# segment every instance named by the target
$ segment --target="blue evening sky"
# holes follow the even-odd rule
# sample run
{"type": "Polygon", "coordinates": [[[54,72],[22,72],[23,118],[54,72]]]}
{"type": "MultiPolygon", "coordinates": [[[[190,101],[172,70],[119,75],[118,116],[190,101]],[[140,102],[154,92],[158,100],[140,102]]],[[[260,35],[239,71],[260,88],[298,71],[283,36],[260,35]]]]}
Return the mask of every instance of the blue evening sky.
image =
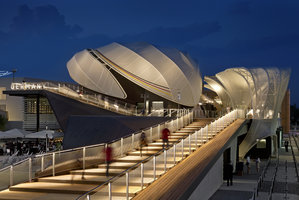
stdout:
{"type": "Polygon", "coordinates": [[[202,75],[211,75],[231,67],[268,67],[291,68],[292,74],[289,86],[291,90],[291,103],[299,103],[299,96],[297,86],[297,81],[299,57],[299,0],[293,0],[212,0],[208,1],[198,0],[111,0],[107,1],[97,0],[0,0],[0,70],[10,70],[14,68],[18,69],[16,76],[32,77],[62,81],[71,81],[66,68],[66,62],[77,52],[86,48],[96,48],[110,43],[114,41],[123,42],[145,41],[162,47],[173,47],[190,54],[192,58],[198,62],[202,75]]]}

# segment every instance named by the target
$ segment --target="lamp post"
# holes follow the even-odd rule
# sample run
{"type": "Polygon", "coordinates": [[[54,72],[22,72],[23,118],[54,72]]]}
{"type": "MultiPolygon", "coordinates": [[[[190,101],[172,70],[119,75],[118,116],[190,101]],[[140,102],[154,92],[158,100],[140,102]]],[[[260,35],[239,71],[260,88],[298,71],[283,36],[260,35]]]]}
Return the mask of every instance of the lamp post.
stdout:
{"type": "Polygon", "coordinates": [[[14,82],[15,73],[17,72],[17,69],[12,69],[11,71],[13,74],[13,84],[14,82]]]}

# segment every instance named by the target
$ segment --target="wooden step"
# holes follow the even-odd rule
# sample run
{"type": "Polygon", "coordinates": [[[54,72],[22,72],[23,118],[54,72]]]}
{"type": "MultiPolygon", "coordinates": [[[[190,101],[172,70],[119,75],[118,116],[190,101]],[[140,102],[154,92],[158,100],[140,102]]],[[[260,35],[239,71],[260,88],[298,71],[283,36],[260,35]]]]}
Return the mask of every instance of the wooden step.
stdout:
{"type": "Polygon", "coordinates": [[[13,186],[9,188],[9,191],[13,191],[32,192],[37,192],[54,193],[73,194],[83,194],[87,192],[93,188],[97,186],[97,185],[77,184],[56,183],[43,182],[35,182],[31,183],[24,183],[13,186]]]}

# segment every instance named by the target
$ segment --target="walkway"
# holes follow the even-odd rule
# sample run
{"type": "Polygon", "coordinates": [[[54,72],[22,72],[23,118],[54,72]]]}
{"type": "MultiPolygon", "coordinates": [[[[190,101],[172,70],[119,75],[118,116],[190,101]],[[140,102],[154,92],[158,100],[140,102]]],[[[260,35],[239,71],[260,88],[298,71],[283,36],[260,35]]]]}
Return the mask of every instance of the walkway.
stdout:
{"type": "Polygon", "coordinates": [[[219,154],[222,154],[221,151],[224,151],[224,147],[233,135],[241,128],[244,123],[244,119],[238,119],[219,133],[214,138],[191,154],[191,155],[173,168],[159,179],[152,184],[133,199],[139,200],[150,199],[186,199],[193,190],[189,191],[191,187],[191,189],[203,179],[203,175],[208,168],[210,168],[213,161],[218,159],[219,154]]]}
{"type": "MultiPolygon", "coordinates": [[[[299,200],[299,182],[297,182],[294,163],[290,147],[288,152],[286,152],[284,147],[279,149],[279,164],[272,197],[273,200],[279,200],[283,199],[294,200],[299,200]],[[288,190],[286,195],[285,191],[286,188],[288,190]],[[287,171],[285,170],[287,165],[287,171]]],[[[252,198],[254,189],[257,187],[257,182],[259,178],[261,171],[258,174],[255,169],[255,164],[253,161],[251,165],[251,173],[249,174],[244,173],[243,176],[234,176],[233,186],[227,186],[225,182],[209,200],[220,200],[224,199],[229,200],[241,200],[248,199],[252,198]]],[[[269,195],[268,194],[270,189],[271,183],[272,178],[274,174],[276,163],[276,159],[272,159],[272,160],[267,170],[262,187],[258,194],[257,200],[267,200],[269,195]]],[[[298,167],[299,156],[299,152],[294,141],[293,137],[291,141],[295,153],[298,167]]],[[[261,168],[265,167],[266,161],[262,161],[261,168]]],[[[297,139],[297,143],[299,146],[299,138],[295,138],[297,139]]]]}
{"type": "MultiPolygon", "coordinates": [[[[82,170],[72,170],[69,174],[51,177],[40,178],[35,181],[37,182],[19,184],[11,187],[4,191],[0,192],[0,199],[42,199],[65,199],[65,200],[77,198],[80,194],[83,194],[95,187],[105,182],[113,176],[117,175],[127,169],[149,156],[154,154],[162,149],[162,141],[161,139],[149,144],[143,151],[143,157],[140,156],[140,150],[128,153],[128,155],[122,158],[116,159],[111,165],[109,172],[110,172],[108,179],[105,174],[106,170],[106,166],[104,164],[100,164],[97,168],[82,170]]],[[[184,138],[209,123],[213,119],[200,119],[176,132],[171,134],[170,139],[170,144],[176,143],[179,139],[184,138]]],[[[125,189],[122,177],[120,181],[115,184],[120,186],[113,186],[113,191],[114,198],[117,194],[121,198],[123,198],[125,194],[125,189]]],[[[136,176],[136,181],[134,185],[134,175],[130,179],[130,197],[134,196],[136,192],[140,190],[140,178],[136,176]]],[[[163,161],[162,163],[157,162],[157,176],[158,176],[164,173],[163,161]]],[[[150,183],[147,180],[147,173],[145,169],[145,175],[144,184],[146,185],[150,183]]],[[[184,148],[184,155],[188,154],[190,148],[184,148]]],[[[203,137],[199,142],[202,144],[208,139],[203,137]]],[[[213,133],[209,134],[209,138],[213,137],[213,133]]]]}

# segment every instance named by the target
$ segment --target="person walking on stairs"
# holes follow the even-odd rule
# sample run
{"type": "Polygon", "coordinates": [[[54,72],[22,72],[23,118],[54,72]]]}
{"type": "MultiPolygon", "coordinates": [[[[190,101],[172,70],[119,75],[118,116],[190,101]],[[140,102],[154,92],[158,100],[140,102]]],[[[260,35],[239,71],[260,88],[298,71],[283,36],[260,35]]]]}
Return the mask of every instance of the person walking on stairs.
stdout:
{"type": "Polygon", "coordinates": [[[105,153],[106,169],[106,177],[109,177],[109,166],[112,160],[112,149],[109,145],[108,143],[105,149],[105,153]]]}
{"type": "Polygon", "coordinates": [[[168,128],[164,128],[162,131],[162,135],[163,145],[163,150],[165,148],[165,144],[167,144],[167,149],[169,146],[169,142],[168,138],[170,134],[170,132],[168,128]]]}
{"type": "Polygon", "coordinates": [[[143,130],[140,136],[140,155],[142,158],[142,150],[143,146],[147,146],[146,136],[144,131],[143,130]]]}

